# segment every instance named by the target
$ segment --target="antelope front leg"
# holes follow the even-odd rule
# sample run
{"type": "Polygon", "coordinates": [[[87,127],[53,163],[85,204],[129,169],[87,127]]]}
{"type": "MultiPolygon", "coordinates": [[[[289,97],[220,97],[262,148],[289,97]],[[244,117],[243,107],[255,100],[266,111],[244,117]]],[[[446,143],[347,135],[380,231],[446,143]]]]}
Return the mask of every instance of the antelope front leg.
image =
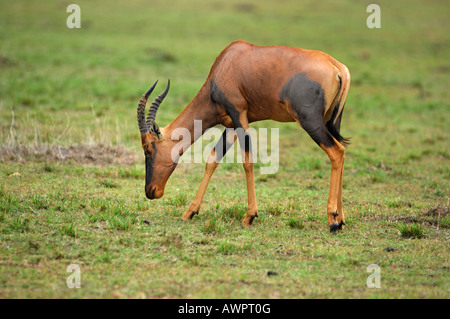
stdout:
{"type": "Polygon", "coordinates": [[[218,165],[218,162],[216,162],[216,157],[214,149],[207,160],[204,176],[198,191],[195,197],[188,210],[183,214],[182,219],[187,220],[192,219],[192,217],[198,213],[205,193],[210,180],[214,172],[218,165]]]}
{"type": "Polygon", "coordinates": [[[193,216],[199,213],[201,204],[208,185],[211,178],[220,161],[229,149],[233,144],[237,138],[233,131],[226,129],[223,133],[219,141],[215,147],[210,154],[206,164],[205,173],[198,191],[195,197],[188,210],[183,214],[182,219],[187,220],[192,219],[193,216]]]}

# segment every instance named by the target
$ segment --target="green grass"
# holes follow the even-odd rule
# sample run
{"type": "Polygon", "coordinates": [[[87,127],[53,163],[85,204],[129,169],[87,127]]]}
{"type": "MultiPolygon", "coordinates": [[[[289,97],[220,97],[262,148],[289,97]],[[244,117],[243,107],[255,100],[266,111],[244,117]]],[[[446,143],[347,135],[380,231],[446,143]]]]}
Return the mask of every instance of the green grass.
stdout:
{"type": "Polygon", "coordinates": [[[410,225],[401,223],[396,226],[399,231],[401,236],[407,238],[417,238],[419,239],[425,237],[423,225],[419,224],[412,224],[410,225]]]}
{"type": "Polygon", "coordinates": [[[61,234],[66,235],[72,237],[76,237],[76,229],[73,223],[68,225],[62,225],[60,229],[61,234]]]}
{"type": "Polygon", "coordinates": [[[284,1],[172,1],[174,2],[133,0],[117,4],[79,0],[83,19],[80,30],[69,30],[65,24],[67,3],[16,1],[3,5],[0,15],[0,298],[442,298],[449,299],[449,204],[450,156],[448,150],[450,118],[448,89],[450,45],[448,3],[441,1],[380,1],[383,28],[372,31],[365,26],[367,1],[314,2],[284,1]],[[342,122],[342,135],[353,139],[346,151],[343,194],[346,225],[342,231],[332,236],[327,227],[326,207],[329,188],[330,163],[325,154],[296,123],[252,123],[252,127],[280,128],[280,170],[274,175],[261,175],[256,164],[255,175],[259,215],[250,229],[243,229],[240,223],[246,212],[246,184],[242,165],[227,163],[216,168],[198,216],[187,222],[180,219],[194,197],[203,176],[204,164],[180,164],[168,182],[162,200],[148,201],[144,194],[145,169],[135,111],[139,97],[156,79],[172,81],[171,91],[158,112],[158,124],[165,127],[197,93],[218,53],[232,41],[239,39],[262,45],[286,45],[326,51],[349,67],[353,79],[342,122]],[[78,263],[81,270],[81,289],[70,289],[66,287],[67,266],[78,263]],[[367,267],[373,263],[381,267],[381,289],[366,288],[367,267]]]}
{"type": "Polygon", "coordinates": [[[213,218],[209,218],[200,228],[201,231],[206,234],[215,234],[219,232],[220,230],[218,226],[218,223],[215,217],[211,217],[213,218]]]}
{"type": "Polygon", "coordinates": [[[184,206],[188,204],[188,199],[186,194],[178,194],[168,199],[168,204],[171,205],[178,207],[180,207],[184,206]]]}
{"type": "Polygon", "coordinates": [[[291,227],[292,228],[299,229],[303,229],[305,227],[304,224],[294,217],[290,217],[287,222],[287,225],[291,227]]]}

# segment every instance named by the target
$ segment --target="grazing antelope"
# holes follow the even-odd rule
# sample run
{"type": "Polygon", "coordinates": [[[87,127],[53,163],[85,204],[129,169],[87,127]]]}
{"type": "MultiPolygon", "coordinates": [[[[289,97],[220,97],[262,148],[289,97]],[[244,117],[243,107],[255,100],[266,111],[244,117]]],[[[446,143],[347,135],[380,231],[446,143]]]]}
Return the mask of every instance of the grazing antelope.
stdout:
{"type": "Polygon", "coordinates": [[[281,122],[297,122],[326,153],[331,161],[331,176],[327,212],[330,231],[334,232],[345,224],[342,200],[342,186],[345,144],[349,141],[340,135],[340,127],[343,110],[350,84],[350,75],[346,66],[323,52],[290,47],[272,46],[256,46],[243,41],[237,41],[232,43],[222,51],[211,68],[208,78],[198,93],[182,112],[167,127],[159,128],[155,121],[156,113],[170,86],[170,81],[162,94],[155,99],[150,108],[147,119],[145,119],[145,104],[156,83],[142,96],[138,105],[137,116],[145,158],[146,173],[145,190],[147,198],[152,199],[163,197],[165,184],[177,165],[178,160],[186,149],[209,128],[219,124],[227,128],[241,129],[238,134],[226,129],[207,160],[204,176],[194,200],[182,218],[188,220],[198,213],[210,179],[218,164],[232,144],[238,139],[244,159],[243,164],[247,181],[248,203],[247,212],[242,222],[243,226],[249,226],[258,215],[254,183],[253,165],[250,136],[247,131],[251,122],[270,119],[281,122]],[[173,132],[178,128],[186,128],[191,134],[191,138],[179,141],[173,132]],[[201,132],[194,132],[194,120],[200,120],[202,124],[201,132]],[[172,156],[175,146],[176,159],[172,156]]]}

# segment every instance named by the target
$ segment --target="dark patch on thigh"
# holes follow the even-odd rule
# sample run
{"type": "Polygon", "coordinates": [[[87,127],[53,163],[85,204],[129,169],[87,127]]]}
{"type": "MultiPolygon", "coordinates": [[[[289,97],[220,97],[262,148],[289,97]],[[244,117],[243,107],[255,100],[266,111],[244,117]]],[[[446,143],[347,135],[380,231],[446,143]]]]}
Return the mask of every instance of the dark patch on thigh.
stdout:
{"type": "Polygon", "coordinates": [[[314,112],[321,111],[323,113],[325,106],[325,98],[323,90],[320,84],[307,78],[307,73],[299,73],[292,78],[288,83],[284,85],[280,93],[280,99],[283,100],[289,99],[293,107],[296,112],[314,112]]]}
{"type": "Polygon", "coordinates": [[[280,93],[280,99],[284,101],[288,99],[294,112],[295,112],[301,125],[305,130],[318,145],[322,144],[328,147],[334,145],[335,143],[330,133],[326,127],[324,122],[325,96],[322,86],[318,83],[309,79],[306,73],[299,73],[292,78],[288,83],[284,85],[280,93]]]}

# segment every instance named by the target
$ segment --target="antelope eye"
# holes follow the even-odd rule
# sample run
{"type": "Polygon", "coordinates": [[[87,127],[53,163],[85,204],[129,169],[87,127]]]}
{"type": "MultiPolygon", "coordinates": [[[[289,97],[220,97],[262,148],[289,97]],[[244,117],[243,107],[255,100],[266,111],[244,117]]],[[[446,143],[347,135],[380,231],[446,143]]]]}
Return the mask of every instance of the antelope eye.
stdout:
{"type": "Polygon", "coordinates": [[[148,157],[152,157],[153,155],[154,150],[148,147],[151,145],[147,144],[145,145],[143,145],[144,153],[145,156],[148,157]]]}

